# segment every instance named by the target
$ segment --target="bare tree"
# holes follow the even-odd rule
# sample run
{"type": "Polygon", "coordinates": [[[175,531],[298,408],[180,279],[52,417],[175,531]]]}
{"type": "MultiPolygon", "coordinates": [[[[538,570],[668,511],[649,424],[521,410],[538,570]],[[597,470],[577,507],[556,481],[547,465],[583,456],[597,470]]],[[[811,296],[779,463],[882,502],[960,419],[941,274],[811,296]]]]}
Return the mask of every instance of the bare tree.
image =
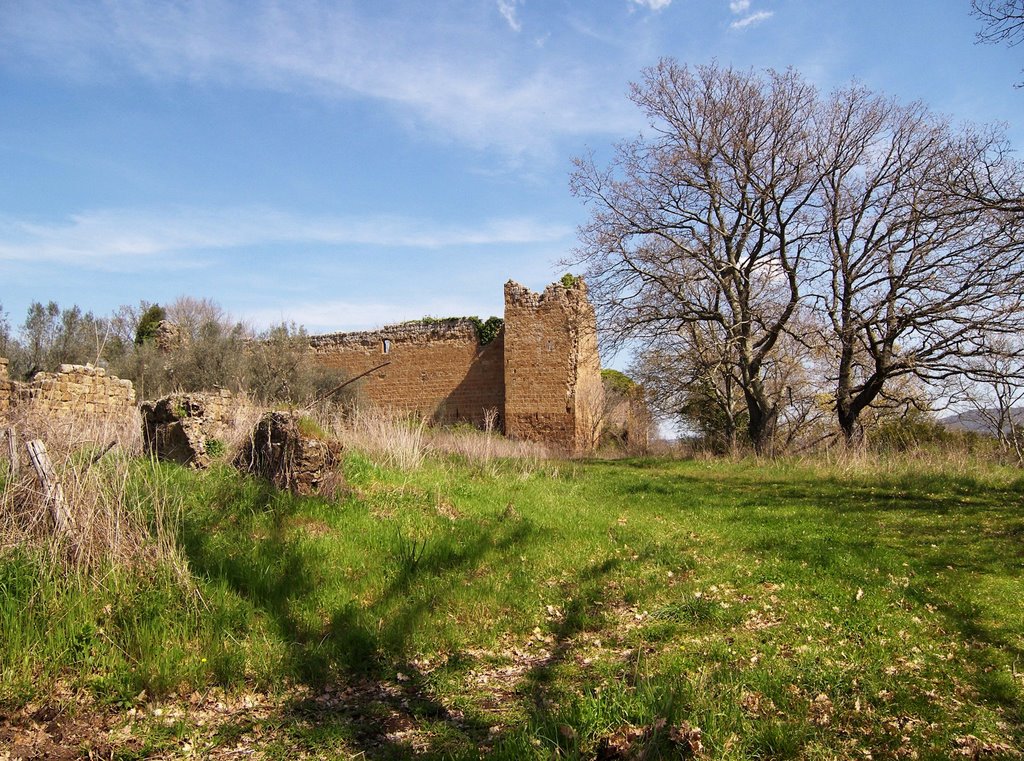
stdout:
{"type": "Polygon", "coordinates": [[[219,304],[208,298],[199,298],[182,295],[165,308],[166,319],[180,328],[189,341],[201,339],[204,333],[218,332],[227,334],[232,332],[247,333],[245,326],[235,323],[219,304]]]}
{"type": "MultiPolygon", "coordinates": [[[[824,342],[836,350],[835,405],[838,422],[847,442],[859,438],[859,417],[865,409],[886,399],[897,378],[912,375],[933,383],[949,377],[986,352],[986,337],[994,333],[1010,333],[1024,329],[1021,213],[996,207],[966,192],[967,186],[991,185],[994,177],[1013,179],[1020,175],[993,131],[957,130],[919,104],[904,106],[855,86],[834,93],[824,106],[813,152],[822,180],[820,190],[825,227],[814,293],[831,329],[824,342]]],[[[1022,197],[1019,187],[1002,187],[1004,197],[1022,197]]]]}
{"type": "Polygon", "coordinates": [[[1011,46],[1019,44],[1024,38],[1024,0],[972,0],[972,14],[983,22],[983,29],[977,33],[977,37],[980,42],[991,43],[1006,43],[1011,46]]]}
{"type": "Polygon", "coordinates": [[[970,363],[963,373],[950,378],[947,393],[952,403],[965,405],[977,422],[989,433],[995,436],[1003,453],[1012,454],[1018,465],[1024,465],[1024,376],[1024,345],[1019,336],[994,336],[991,341],[987,352],[970,363]]]}
{"type": "Polygon", "coordinates": [[[665,59],[632,86],[631,98],[649,117],[650,135],[620,144],[609,168],[598,168],[591,157],[576,160],[570,188],[591,208],[591,220],[580,229],[582,244],[574,261],[585,266],[592,297],[612,339],[650,339],[674,333],[684,344],[694,324],[721,336],[745,407],[748,438],[758,452],[768,449],[779,412],[765,385],[766,367],[799,303],[801,259],[812,232],[816,180],[808,156],[808,130],[813,124],[816,90],[792,71],[761,75],[710,65],[691,68],[665,59]]]}
{"type": "MultiPolygon", "coordinates": [[[[639,353],[631,371],[644,385],[652,405],[662,413],[682,418],[701,438],[705,446],[719,452],[736,452],[745,440],[746,409],[735,371],[736,362],[726,354],[730,345],[715,333],[702,330],[705,326],[692,324],[685,327],[685,341],[677,333],[660,336],[639,353]]],[[[775,436],[770,444],[773,452],[802,449],[834,433],[827,420],[830,410],[825,382],[827,358],[821,347],[793,337],[820,333],[809,310],[801,309],[794,316],[786,332],[779,340],[779,348],[765,364],[764,389],[777,413],[775,436]]]]}
{"type": "Polygon", "coordinates": [[[1004,43],[1011,47],[1018,45],[1024,38],[1024,0],[971,0],[971,14],[982,21],[983,27],[977,34],[978,41],[984,43],[1000,44],[1004,43]]]}
{"type": "Polygon", "coordinates": [[[696,433],[710,449],[722,453],[738,451],[746,430],[746,411],[743,397],[734,374],[735,360],[727,354],[731,346],[714,326],[706,323],[688,323],[676,331],[653,337],[647,346],[639,353],[630,371],[644,387],[651,405],[662,415],[680,418],[696,433]]]}
{"type": "Polygon", "coordinates": [[[0,357],[8,358],[12,347],[13,341],[10,330],[10,324],[7,314],[4,310],[2,304],[0,304],[0,357]]]}

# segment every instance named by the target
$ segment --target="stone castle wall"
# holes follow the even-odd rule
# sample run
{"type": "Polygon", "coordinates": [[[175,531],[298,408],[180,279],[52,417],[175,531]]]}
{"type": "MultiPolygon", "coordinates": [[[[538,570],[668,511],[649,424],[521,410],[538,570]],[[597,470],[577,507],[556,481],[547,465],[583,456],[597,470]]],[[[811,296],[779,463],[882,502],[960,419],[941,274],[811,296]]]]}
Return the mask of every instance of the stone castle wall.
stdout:
{"type": "Polygon", "coordinates": [[[464,319],[406,323],[366,332],[333,334],[310,337],[312,349],[321,365],[341,370],[349,379],[387,362],[387,366],[369,374],[357,387],[360,397],[372,404],[415,412],[442,424],[461,421],[482,425],[487,410],[496,410],[503,430],[508,436],[561,446],[570,451],[587,451],[597,441],[588,401],[601,387],[595,315],[582,280],[569,287],[555,283],[539,295],[510,280],[505,287],[505,327],[491,343],[481,347],[474,323],[464,319]]]}
{"type": "Polygon", "coordinates": [[[510,280],[505,287],[505,430],[509,437],[558,443],[573,451],[588,451],[596,441],[596,417],[601,385],[595,313],[588,299],[585,283],[578,279],[571,287],[557,283],[548,286],[542,294],[537,294],[510,280]]]}
{"type": "MultiPolygon", "coordinates": [[[[476,325],[468,319],[428,320],[399,324],[375,331],[321,335],[309,338],[313,352],[321,366],[341,370],[348,379],[368,373],[357,385],[360,398],[371,404],[411,412],[437,423],[468,422],[481,427],[489,414],[496,413],[498,426],[510,437],[544,442],[576,452],[591,450],[597,439],[595,406],[601,385],[595,316],[584,283],[578,280],[568,286],[556,282],[539,295],[510,280],[505,286],[505,326],[492,342],[481,346],[476,325]]],[[[12,383],[8,378],[7,360],[0,358],[0,415],[29,400],[49,412],[102,415],[128,411],[136,405],[133,385],[90,365],[62,365],[56,373],[38,373],[31,383],[12,383]]],[[[209,404],[229,408],[231,398],[225,393],[211,396],[209,404]]]]}
{"type": "Polygon", "coordinates": [[[346,377],[353,378],[385,363],[389,364],[357,382],[360,397],[372,404],[416,413],[427,419],[442,423],[466,422],[482,426],[486,410],[495,410],[498,415],[504,415],[503,336],[499,336],[487,345],[480,346],[476,325],[466,319],[453,319],[433,322],[412,322],[387,327],[377,331],[332,334],[310,337],[311,347],[321,365],[343,371],[346,377]]]}

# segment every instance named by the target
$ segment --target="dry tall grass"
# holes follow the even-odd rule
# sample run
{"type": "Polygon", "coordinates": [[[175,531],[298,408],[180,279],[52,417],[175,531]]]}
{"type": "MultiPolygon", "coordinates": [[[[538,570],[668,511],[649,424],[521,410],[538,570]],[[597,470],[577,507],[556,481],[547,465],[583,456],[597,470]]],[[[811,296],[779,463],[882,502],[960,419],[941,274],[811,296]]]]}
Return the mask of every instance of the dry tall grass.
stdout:
{"type": "Polygon", "coordinates": [[[425,421],[397,411],[374,407],[362,407],[347,411],[334,407],[320,409],[316,415],[318,421],[328,433],[336,438],[344,448],[363,452],[382,465],[403,470],[412,470],[421,466],[426,455],[425,421]]]}
{"type": "Polygon", "coordinates": [[[429,430],[428,445],[431,451],[440,455],[453,455],[461,457],[470,462],[489,465],[498,460],[513,460],[526,467],[535,467],[554,456],[552,450],[546,446],[537,442],[508,439],[495,430],[496,415],[488,413],[485,417],[485,429],[480,430],[467,426],[429,430]]]}
{"type": "Polygon", "coordinates": [[[131,564],[170,560],[179,566],[169,528],[168,503],[159,477],[140,477],[141,423],[137,409],[111,416],[55,415],[32,403],[20,406],[8,423],[16,432],[18,467],[6,462],[7,450],[4,446],[4,473],[0,495],[0,552],[16,547],[42,550],[52,561],[68,570],[89,570],[110,562],[131,564]],[[33,440],[42,440],[53,467],[53,473],[63,495],[69,522],[66,531],[59,531],[53,520],[53,505],[31,465],[24,443],[33,440]]]}
{"type": "Polygon", "coordinates": [[[456,455],[472,463],[490,464],[500,460],[516,460],[530,468],[551,457],[553,452],[541,444],[507,439],[496,431],[497,415],[491,412],[485,416],[485,430],[480,430],[467,425],[448,428],[431,428],[421,417],[378,407],[361,407],[347,412],[334,408],[321,409],[316,414],[318,421],[347,448],[363,452],[382,465],[408,471],[420,467],[428,456],[456,455]]]}
{"type": "Polygon", "coordinates": [[[802,466],[820,471],[824,475],[839,475],[856,478],[919,476],[977,476],[984,473],[987,478],[1011,481],[1020,479],[1020,469],[1014,465],[1002,462],[994,448],[984,446],[976,447],[962,440],[955,440],[943,445],[912,446],[898,451],[876,451],[864,446],[848,448],[843,446],[830,447],[792,459],[802,466]]]}
{"type": "Polygon", "coordinates": [[[257,424],[268,409],[265,405],[260,405],[251,396],[240,393],[235,393],[232,399],[233,409],[230,418],[224,422],[227,430],[222,443],[231,459],[250,441],[257,424]]]}

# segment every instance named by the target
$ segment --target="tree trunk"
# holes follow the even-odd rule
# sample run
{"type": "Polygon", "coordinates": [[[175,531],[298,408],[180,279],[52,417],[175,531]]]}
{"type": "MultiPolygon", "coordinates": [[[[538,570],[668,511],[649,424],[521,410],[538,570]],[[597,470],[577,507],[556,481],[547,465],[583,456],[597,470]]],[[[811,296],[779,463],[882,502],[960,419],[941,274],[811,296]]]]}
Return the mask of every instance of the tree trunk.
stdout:
{"type": "Polygon", "coordinates": [[[776,406],[768,404],[765,400],[759,399],[751,393],[747,393],[746,398],[749,418],[748,423],[748,434],[755,453],[759,455],[771,454],[778,411],[776,406]]]}

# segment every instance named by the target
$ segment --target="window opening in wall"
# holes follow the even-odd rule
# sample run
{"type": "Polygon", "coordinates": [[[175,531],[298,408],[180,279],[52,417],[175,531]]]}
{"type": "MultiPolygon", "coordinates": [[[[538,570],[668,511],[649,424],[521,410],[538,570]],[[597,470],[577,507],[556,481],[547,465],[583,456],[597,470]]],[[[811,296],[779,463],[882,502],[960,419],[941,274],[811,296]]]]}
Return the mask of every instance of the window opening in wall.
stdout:
{"type": "Polygon", "coordinates": [[[389,354],[391,349],[391,339],[382,339],[382,354],[389,354]]]}

